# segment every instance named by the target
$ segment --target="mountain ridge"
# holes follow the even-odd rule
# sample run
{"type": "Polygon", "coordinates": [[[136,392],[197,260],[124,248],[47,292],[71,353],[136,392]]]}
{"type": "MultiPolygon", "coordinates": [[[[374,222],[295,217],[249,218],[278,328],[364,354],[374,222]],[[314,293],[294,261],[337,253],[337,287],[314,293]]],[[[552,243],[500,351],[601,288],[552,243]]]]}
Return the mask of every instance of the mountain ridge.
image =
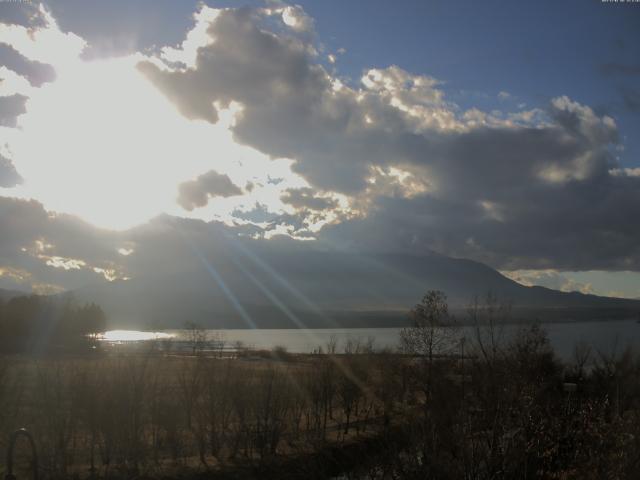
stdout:
{"type": "Polygon", "coordinates": [[[93,301],[102,306],[115,328],[180,328],[189,320],[210,328],[281,328],[363,326],[394,326],[406,323],[406,314],[421,298],[428,289],[439,289],[447,294],[452,311],[462,312],[475,296],[484,296],[490,290],[502,301],[512,303],[514,316],[531,319],[552,320],[629,316],[633,316],[640,312],[640,301],[597,296],[578,292],[562,292],[542,287],[521,285],[482,263],[430,253],[426,255],[384,254],[369,255],[327,251],[294,251],[272,253],[268,262],[241,255],[227,255],[203,260],[203,268],[178,274],[134,279],[78,289],[73,294],[81,301],[93,301]]]}

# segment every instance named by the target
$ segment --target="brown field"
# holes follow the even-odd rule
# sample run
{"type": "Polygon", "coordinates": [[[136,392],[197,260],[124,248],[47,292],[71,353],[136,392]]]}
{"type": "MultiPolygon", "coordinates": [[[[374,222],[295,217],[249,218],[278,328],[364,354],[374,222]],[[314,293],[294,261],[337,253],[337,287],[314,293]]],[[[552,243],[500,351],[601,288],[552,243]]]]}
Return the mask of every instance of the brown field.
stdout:
{"type": "MultiPolygon", "coordinates": [[[[215,470],[221,474],[270,463],[277,457],[298,457],[315,452],[329,444],[342,445],[377,435],[381,431],[383,406],[372,389],[374,355],[361,352],[351,355],[291,355],[284,351],[266,352],[174,354],[128,349],[127,353],[97,353],[92,355],[33,357],[13,355],[0,358],[0,455],[4,457],[10,432],[24,426],[34,435],[38,450],[41,476],[55,478],[72,476],[127,477],[140,475],[181,474],[215,470]]],[[[28,455],[17,463],[24,469],[28,467],[28,455]]]]}
{"type": "MultiPolygon", "coordinates": [[[[84,355],[0,356],[0,459],[5,457],[9,433],[24,426],[34,435],[38,450],[40,478],[222,478],[348,478],[359,479],[448,478],[490,479],[501,478],[640,478],[640,357],[631,351],[603,355],[579,344],[572,362],[560,363],[552,353],[544,331],[533,325],[508,341],[499,336],[499,326],[488,324],[478,328],[474,341],[450,343],[446,354],[435,352],[437,330],[417,326],[405,343],[414,350],[406,353],[374,352],[367,344],[353,343],[340,353],[330,344],[317,354],[293,355],[280,348],[271,352],[257,351],[174,353],[148,347],[96,352],[84,355]],[[418,351],[417,344],[429,347],[418,351]]],[[[25,443],[19,444],[16,470],[26,479],[30,460],[25,443]]]]}

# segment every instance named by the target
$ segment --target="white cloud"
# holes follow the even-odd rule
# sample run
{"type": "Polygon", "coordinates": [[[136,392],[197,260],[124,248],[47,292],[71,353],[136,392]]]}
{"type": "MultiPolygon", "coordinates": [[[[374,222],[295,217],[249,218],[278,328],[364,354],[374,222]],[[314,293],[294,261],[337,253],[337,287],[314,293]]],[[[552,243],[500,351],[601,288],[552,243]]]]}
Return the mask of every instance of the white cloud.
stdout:
{"type": "Polygon", "coordinates": [[[565,292],[579,292],[585,294],[599,294],[604,295],[604,292],[596,292],[591,283],[581,283],[567,277],[558,271],[552,270],[518,270],[514,271],[501,271],[504,275],[521,284],[527,286],[540,286],[565,292]]]}
{"type": "Polygon", "coordinates": [[[312,32],[314,28],[314,23],[312,18],[308,16],[304,10],[299,5],[290,5],[282,8],[282,18],[284,23],[288,26],[297,31],[304,32],[312,32]]]}
{"type": "Polygon", "coordinates": [[[32,93],[32,87],[28,80],[20,75],[4,66],[0,66],[0,96],[10,96],[16,94],[20,94],[28,96],[32,93]]]}
{"type": "Polygon", "coordinates": [[[86,42],[80,37],[72,33],[65,33],[60,30],[56,21],[47,9],[41,4],[38,9],[45,27],[30,28],[20,25],[0,23],[0,42],[11,46],[29,60],[53,65],[57,69],[69,68],[78,63],[80,55],[86,46],[86,42]]]}
{"type": "Polygon", "coordinates": [[[616,168],[609,170],[610,174],[615,177],[636,177],[636,178],[640,177],[640,168],[616,168]]]}
{"type": "Polygon", "coordinates": [[[188,68],[194,68],[197,55],[197,49],[201,47],[209,45],[216,40],[208,34],[208,29],[211,22],[215,20],[220,10],[201,5],[200,9],[194,14],[195,26],[188,32],[186,37],[179,47],[162,47],[161,54],[162,59],[171,62],[179,62],[184,64],[188,68]]]}

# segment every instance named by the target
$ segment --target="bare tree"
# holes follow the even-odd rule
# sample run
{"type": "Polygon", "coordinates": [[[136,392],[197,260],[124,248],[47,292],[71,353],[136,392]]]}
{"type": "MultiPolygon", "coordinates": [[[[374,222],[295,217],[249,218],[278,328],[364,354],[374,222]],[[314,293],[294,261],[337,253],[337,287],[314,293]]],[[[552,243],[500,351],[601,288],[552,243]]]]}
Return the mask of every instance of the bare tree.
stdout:
{"type": "Polygon", "coordinates": [[[586,367],[593,358],[593,350],[590,344],[589,344],[584,341],[579,341],[574,347],[572,355],[572,367],[577,380],[584,378],[586,367]]]}
{"type": "Polygon", "coordinates": [[[187,340],[192,349],[193,355],[195,355],[203,350],[206,346],[208,339],[208,335],[207,331],[204,327],[197,323],[188,320],[185,324],[185,328],[187,331],[187,340]]]}
{"type": "Polygon", "coordinates": [[[511,312],[511,303],[500,301],[494,293],[488,292],[482,301],[476,295],[467,309],[467,314],[473,329],[474,342],[479,354],[489,366],[491,368],[504,352],[505,336],[505,326],[510,318],[511,312]]]}
{"type": "Polygon", "coordinates": [[[438,290],[430,290],[424,296],[421,302],[414,307],[410,314],[412,325],[402,330],[400,334],[401,346],[406,353],[419,356],[426,360],[428,364],[432,365],[435,356],[450,352],[455,347],[458,334],[454,319],[449,314],[446,294],[438,290]]]}

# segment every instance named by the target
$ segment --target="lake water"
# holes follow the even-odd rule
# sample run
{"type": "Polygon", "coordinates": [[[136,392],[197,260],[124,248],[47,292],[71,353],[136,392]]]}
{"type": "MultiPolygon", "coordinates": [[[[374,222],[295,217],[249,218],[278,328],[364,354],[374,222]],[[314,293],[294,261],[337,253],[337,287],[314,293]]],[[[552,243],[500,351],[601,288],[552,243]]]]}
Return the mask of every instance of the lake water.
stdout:
{"type": "MultiPolygon", "coordinates": [[[[371,337],[377,349],[398,347],[401,328],[355,328],[348,329],[241,329],[207,330],[209,340],[221,338],[228,347],[232,347],[238,342],[255,349],[271,349],[277,346],[283,346],[291,353],[310,353],[320,346],[324,348],[333,337],[338,340],[338,351],[342,351],[348,339],[366,341],[371,337]]],[[[558,355],[563,358],[570,358],[575,344],[582,341],[603,352],[610,353],[615,350],[620,352],[629,345],[640,348],[640,324],[633,320],[613,320],[609,321],[575,322],[565,323],[542,324],[548,334],[551,343],[558,355]]],[[[111,343],[139,342],[172,337],[176,342],[188,341],[189,332],[185,330],[169,330],[162,332],[147,332],[119,330],[106,332],[104,340],[111,343]]],[[[521,326],[517,325],[508,325],[503,328],[505,336],[514,333],[521,326]]],[[[465,335],[472,336],[471,327],[462,327],[465,335]]]]}

